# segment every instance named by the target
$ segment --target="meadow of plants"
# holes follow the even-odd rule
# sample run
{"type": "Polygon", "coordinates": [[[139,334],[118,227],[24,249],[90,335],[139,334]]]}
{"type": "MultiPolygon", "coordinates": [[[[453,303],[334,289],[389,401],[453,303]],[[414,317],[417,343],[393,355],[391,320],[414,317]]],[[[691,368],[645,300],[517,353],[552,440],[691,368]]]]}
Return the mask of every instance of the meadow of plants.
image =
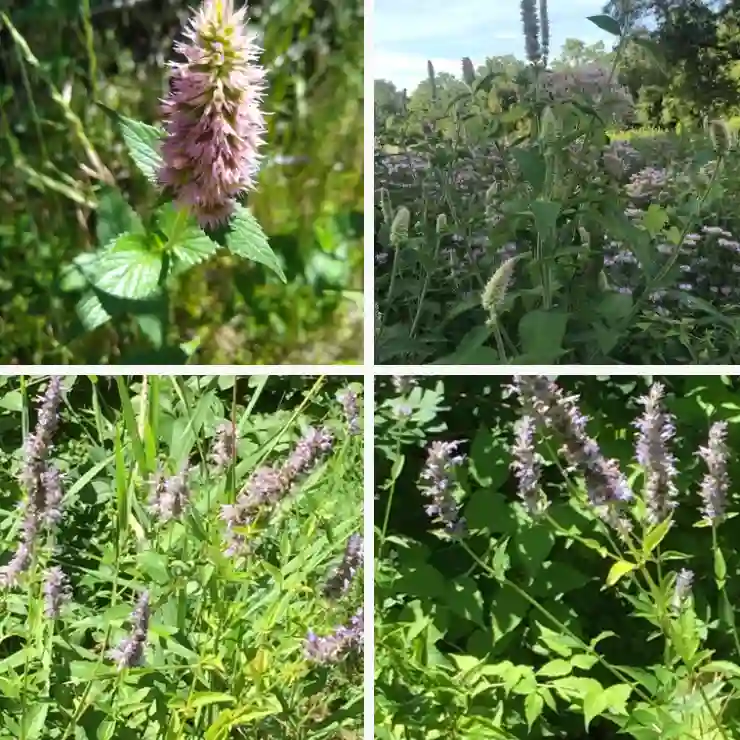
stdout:
{"type": "Polygon", "coordinates": [[[363,696],[362,491],[361,384],[339,377],[152,377],[17,377],[0,379],[0,457],[2,461],[0,603],[0,738],[28,740],[145,740],[265,738],[348,740],[361,738],[363,696]]]}
{"type": "Polygon", "coordinates": [[[571,38],[559,59],[548,59],[547,2],[541,2],[539,19],[532,2],[521,2],[527,62],[511,57],[492,57],[476,70],[470,59],[463,59],[461,79],[428,67],[428,78],[410,95],[376,79],[375,199],[376,358],[379,362],[460,364],[555,363],[677,364],[730,363],[740,360],[740,159],[735,116],[740,109],[740,17],[736,3],[621,3],[656,12],[657,30],[648,31],[632,17],[601,15],[588,19],[615,37],[614,50],[592,49],[571,38]]]}
{"type": "Polygon", "coordinates": [[[736,621],[740,566],[735,539],[740,466],[732,451],[740,441],[740,383],[736,377],[542,377],[397,377],[376,388],[376,539],[375,612],[376,736],[379,740],[423,738],[517,738],[727,740],[740,737],[740,645],[736,621]]]}
{"type": "Polygon", "coordinates": [[[253,0],[242,15],[240,0],[81,0],[11,0],[0,7],[0,281],[2,362],[27,364],[144,363],[356,363],[362,359],[363,85],[363,2],[330,0],[318,4],[297,0],[253,0]]]}

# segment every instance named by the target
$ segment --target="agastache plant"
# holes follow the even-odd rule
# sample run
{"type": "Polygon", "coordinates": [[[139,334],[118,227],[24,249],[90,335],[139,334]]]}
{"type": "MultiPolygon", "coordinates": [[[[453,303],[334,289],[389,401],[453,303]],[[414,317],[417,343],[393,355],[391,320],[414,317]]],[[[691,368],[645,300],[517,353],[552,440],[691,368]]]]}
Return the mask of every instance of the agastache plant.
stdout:
{"type": "Polygon", "coordinates": [[[133,212],[120,193],[114,196],[132,229],[118,233],[110,242],[100,244],[98,252],[78,257],[68,268],[69,274],[81,277],[83,294],[76,308],[85,329],[92,330],[112,318],[99,299],[99,291],[131,302],[130,313],[152,315],[160,325],[156,349],[163,349],[168,337],[168,312],[151,310],[151,301],[163,298],[171,278],[214,256],[221,246],[238,256],[252,259],[259,254],[259,262],[286,283],[285,275],[259,223],[243,203],[246,193],[255,190],[265,131],[263,100],[266,90],[266,72],[259,62],[260,52],[256,33],[247,22],[247,6],[235,9],[234,0],[205,0],[186,23],[182,40],[174,45],[180,59],[170,62],[169,93],[161,103],[162,125],[150,125],[127,118],[106,107],[107,113],[120,125],[128,151],[141,173],[160,190],[159,208],[146,219],[133,212]]]}
{"type": "Polygon", "coordinates": [[[310,630],[304,643],[304,650],[306,658],[312,663],[327,664],[338,663],[353,653],[362,654],[364,647],[364,611],[361,607],[351,618],[348,624],[338,626],[331,634],[324,636],[319,636],[310,630]]]}
{"type": "Polygon", "coordinates": [[[348,592],[356,574],[363,566],[364,559],[363,546],[363,538],[356,533],[351,535],[346,543],[345,552],[342,560],[324,586],[324,595],[332,599],[336,599],[348,592]]]}
{"type": "Polygon", "coordinates": [[[454,486],[454,469],[463,463],[465,456],[456,452],[461,441],[434,441],[427,449],[427,461],[421,473],[420,492],[430,500],[425,506],[426,513],[434,521],[443,525],[444,529],[448,534],[455,535],[463,534],[465,530],[465,521],[460,518],[458,505],[453,495],[452,490],[454,486]]]}

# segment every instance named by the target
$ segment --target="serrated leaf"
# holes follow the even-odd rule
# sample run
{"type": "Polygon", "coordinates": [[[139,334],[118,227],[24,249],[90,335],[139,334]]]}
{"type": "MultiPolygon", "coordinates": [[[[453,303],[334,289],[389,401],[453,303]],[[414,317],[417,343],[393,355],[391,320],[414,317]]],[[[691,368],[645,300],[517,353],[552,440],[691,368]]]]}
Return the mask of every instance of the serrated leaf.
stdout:
{"type": "Polygon", "coordinates": [[[117,123],[122,134],[127,150],[138,168],[150,182],[157,183],[157,174],[163,163],[160,151],[160,145],[165,133],[162,129],[121,115],[114,110],[98,102],[99,107],[111,118],[117,123]]]}
{"type": "Polygon", "coordinates": [[[174,260],[173,273],[179,274],[204,261],[217,252],[219,245],[208,236],[200,227],[194,217],[177,209],[171,204],[166,204],[157,215],[158,226],[168,240],[168,248],[174,260]]]}
{"type": "Polygon", "coordinates": [[[564,353],[562,345],[565,335],[569,314],[557,311],[534,310],[525,314],[519,322],[519,336],[523,352],[529,359],[532,364],[540,363],[544,364],[555,361],[564,353]]]}
{"type": "Polygon", "coordinates": [[[283,283],[288,283],[277,258],[269,245],[267,237],[256,219],[247,208],[238,204],[230,224],[230,230],[226,240],[227,246],[231,252],[237,255],[264,265],[276,273],[283,283]]]}
{"type": "Polygon", "coordinates": [[[135,300],[150,297],[157,291],[162,270],[162,257],[148,248],[145,235],[135,234],[125,234],[118,238],[114,247],[103,252],[95,267],[95,287],[113,296],[135,300]]]}

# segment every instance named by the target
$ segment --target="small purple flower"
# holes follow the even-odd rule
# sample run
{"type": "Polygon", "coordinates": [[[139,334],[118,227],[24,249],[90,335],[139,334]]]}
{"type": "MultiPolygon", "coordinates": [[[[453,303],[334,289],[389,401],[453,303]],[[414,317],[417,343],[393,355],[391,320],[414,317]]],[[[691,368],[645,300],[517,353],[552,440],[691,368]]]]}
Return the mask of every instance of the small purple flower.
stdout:
{"type": "Polygon", "coordinates": [[[644,408],[644,414],[634,424],[638,431],[636,446],[636,457],[638,462],[644,469],[646,478],[645,493],[649,521],[654,524],[663,521],[676,506],[676,497],[678,493],[675,480],[677,474],[675,458],[667,447],[676,434],[672,416],[664,411],[661,403],[664,393],[664,387],[658,383],[653,383],[648,395],[639,399],[644,408]]]}
{"type": "Polygon", "coordinates": [[[347,593],[356,574],[363,566],[363,540],[361,536],[355,533],[350,536],[347,542],[343,559],[331,577],[324,586],[324,595],[332,599],[336,599],[347,593]]]}
{"type": "Polygon", "coordinates": [[[355,436],[361,433],[359,420],[358,399],[357,395],[352,389],[347,388],[338,395],[343,408],[347,422],[347,428],[349,436],[355,436]]]}
{"type": "Polygon", "coordinates": [[[451,534],[461,534],[464,529],[464,521],[460,519],[458,507],[451,490],[454,484],[454,468],[462,464],[466,456],[459,454],[455,454],[460,441],[434,441],[427,449],[427,461],[421,473],[421,482],[420,489],[422,494],[431,500],[425,507],[426,514],[434,521],[443,524],[445,531],[451,534]]]}
{"type": "Polygon", "coordinates": [[[261,157],[259,153],[265,129],[264,116],[261,107],[264,90],[265,71],[257,62],[260,50],[256,43],[256,34],[247,28],[246,6],[235,12],[233,0],[206,0],[194,15],[184,33],[187,41],[174,45],[186,61],[170,64],[172,71],[169,97],[163,104],[163,119],[167,136],[162,145],[163,165],[159,173],[160,182],[174,189],[178,206],[192,209],[202,226],[215,226],[227,220],[234,210],[237,197],[244,191],[254,187],[261,157]]]}
{"type": "Polygon", "coordinates": [[[676,577],[672,605],[675,611],[680,611],[690,593],[694,575],[692,571],[684,568],[680,570],[676,577]]]}
{"type": "Polygon", "coordinates": [[[158,476],[152,492],[150,503],[150,511],[159,521],[164,523],[173,519],[179,519],[182,515],[190,502],[190,492],[187,467],[178,474],[167,478],[158,476]]]}
{"type": "Polygon", "coordinates": [[[214,463],[220,471],[229,467],[235,459],[237,435],[236,429],[232,422],[224,422],[217,429],[211,456],[214,463]]]}
{"type": "Polygon", "coordinates": [[[705,517],[708,521],[714,523],[724,515],[729,487],[729,477],[727,471],[727,460],[729,452],[726,444],[727,422],[720,421],[713,424],[710,429],[707,446],[699,448],[698,454],[704,461],[708,470],[703,479],[700,492],[704,505],[703,509],[705,517]]]}
{"type": "Polygon", "coordinates": [[[337,626],[332,633],[326,636],[318,636],[310,630],[304,643],[304,651],[307,659],[311,662],[321,664],[333,664],[339,662],[353,653],[362,654],[364,647],[364,611],[361,607],[351,618],[348,625],[337,626]]]}
{"type": "Polygon", "coordinates": [[[131,628],[129,634],[121,641],[117,647],[109,651],[108,657],[115,662],[119,671],[141,665],[143,661],[143,655],[147,640],[150,615],[149,596],[148,591],[143,591],[131,616],[131,628]]]}
{"type": "Polygon", "coordinates": [[[513,459],[511,466],[518,481],[518,493],[529,513],[534,516],[544,511],[548,504],[540,486],[541,460],[535,449],[534,435],[536,430],[535,420],[529,416],[524,416],[517,423],[515,429],[515,442],[512,452],[513,459]]]}
{"type": "Polygon", "coordinates": [[[20,576],[29,570],[32,564],[39,526],[35,510],[30,510],[25,513],[21,535],[16,551],[8,564],[0,568],[0,588],[12,588],[18,585],[20,576]]]}
{"type": "Polygon", "coordinates": [[[55,467],[50,467],[41,474],[41,487],[44,493],[44,506],[43,510],[39,512],[39,516],[48,529],[52,530],[60,524],[63,515],[62,506],[63,492],[60,471],[55,467]]]}
{"type": "Polygon", "coordinates": [[[44,581],[45,615],[51,619],[55,619],[59,617],[63,606],[71,600],[71,590],[68,577],[58,565],[50,568],[46,571],[44,581]]]}

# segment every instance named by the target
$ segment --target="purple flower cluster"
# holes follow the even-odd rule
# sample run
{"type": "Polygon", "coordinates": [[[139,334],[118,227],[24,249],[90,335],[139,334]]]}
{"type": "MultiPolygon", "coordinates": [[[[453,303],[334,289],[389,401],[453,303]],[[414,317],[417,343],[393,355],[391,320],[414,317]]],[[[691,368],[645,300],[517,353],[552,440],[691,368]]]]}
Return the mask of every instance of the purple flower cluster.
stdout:
{"type": "Polygon", "coordinates": [[[241,554],[245,548],[245,537],[234,530],[240,527],[246,527],[257,519],[259,515],[274,508],[291,490],[298,478],[315,466],[322,456],[330,452],[333,444],[333,437],[326,428],[317,429],[311,426],[298,442],[286,461],[281,466],[266,466],[256,469],[238,495],[235,503],[222,506],[221,517],[227,524],[227,555],[241,554]]]}
{"type": "Polygon", "coordinates": [[[675,458],[668,447],[676,432],[673,417],[662,409],[662,402],[664,387],[659,383],[654,383],[648,394],[639,399],[644,408],[644,414],[634,424],[638,431],[636,443],[636,460],[643,467],[645,474],[645,496],[648,512],[648,520],[654,524],[663,521],[676,505],[677,488],[675,482],[677,474],[675,458]]]}
{"type": "Polygon", "coordinates": [[[694,576],[692,571],[684,568],[680,570],[676,577],[672,605],[675,611],[680,611],[690,594],[694,576]]]}
{"type": "Polygon", "coordinates": [[[232,422],[224,422],[217,429],[211,455],[213,462],[219,470],[223,470],[229,467],[235,459],[236,450],[237,434],[236,428],[232,422]]]}
{"type": "Polygon", "coordinates": [[[26,498],[20,506],[23,516],[22,530],[16,551],[8,564],[0,568],[0,587],[9,588],[18,584],[19,577],[30,568],[41,530],[52,532],[62,519],[62,500],[63,496],[60,472],[48,463],[48,459],[52,449],[52,440],[59,423],[59,407],[62,396],[61,376],[52,376],[45,392],[39,399],[39,406],[35,430],[26,438],[24,464],[20,479],[27,492],[26,498]]]}
{"type": "Polygon", "coordinates": [[[511,466],[518,481],[518,493],[530,515],[536,516],[544,511],[548,504],[547,500],[540,486],[541,460],[536,451],[534,437],[536,429],[536,424],[534,418],[524,415],[517,423],[515,429],[515,443],[512,449],[513,460],[511,466]]]}
{"type": "Polygon", "coordinates": [[[552,381],[543,376],[515,376],[512,388],[519,398],[526,415],[531,416],[539,428],[554,432],[563,442],[560,452],[570,466],[579,471],[583,476],[589,498],[592,504],[599,508],[599,514],[611,523],[622,528],[626,526],[626,522],[616,521],[613,506],[631,500],[632,492],[616,460],[605,458],[597,443],[588,433],[586,427],[588,419],[577,407],[578,396],[568,395],[552,381]]]}
{"type": "Polygon", "coordinates": [[[357,394],[348,387],[338,396],[343,408],[347,422],[347,428],[349,436],[355,436],[361,433],[359,418],[358,401],[357,394]]]}
{"type": "Polygon", "coordinates": [[[349,538],[346,544],[344,556],[341,562],[324,586],[324,595],[332,599],[337,599],[347,593],[356,574],[363,566],[364,561],[363,544],[363,538],[355,532],[349,538]]]}
{"type": "Polygon", "coordinates": [[[162,522],[180,518],[189,504],[190,498],[190,491],[187,466],[179,474],[169,477],[165,477],[160,474],[156,476],[152,489],[149,505],[150,510],[155,518],[162,522]]]}
{"type": "Polygon", "coordinates": [[[421,480],[420,489],[422,494],[431,500],[425,507],[426,514],[434,521],[443,524],[446,532],[453,535],[460,535],[464,530],[464,520],[460,519],[458,506],[452,494],[452,490],[454,483],[454,469],[464,461],[465,456],[461,454],[456,454],[460,441],[434,441],[427,449],[427,461],[421,473],[421,480]]]}
{"type": "Polygon", "coordinates": [[[174,189],[179,206],[192,209],[202,226],[217,226],[232,215],[238,194],[254,187],[260,161],[259,149],[263,143],[265,124],[261,106],[264,89],[265,70],[257,64],[260,49],[256,44],[256,34],[246,26],[246,6],[235,12],[233,0],[205,0],[201,8],[196,11],[184,33],[187,40],[176,44],[176,51],[185,58],[184,62],[170,64],[172,69],[170,95],[163,105],[163,121],[167,135],[162,147],[164,164],[159,173],[160,182],[174,189]]]}
{"type": "Polygon", "coordinates": [[[729,451],[726,444],[727,422],[716,422],[710,428],[707,446],[700,447],[698,454],[704,461],[708,470],[703,479],[700,492],[704,505],[703,509],[705,517],[710,523],[715,523],[724,516],[729,486],[729,477],[727,471],[727,464],[729,451]]]}
{"type": "Polygon", "coordinates": [[[119,671],[141,665],[143,661],[144,650],[147,640],[150,615],[149,595],[148,591],[143,591],[131,616],[131,628],[129,633],[117,646],[108,652],[108,657],[115,662],[119,671]]]}
{"type": "Polygon", "coordinates": [[[68,577],[60,567],[55,566],[48,569],[45,574],[43,587],[45,606],[45,615],[51,619],[55,619],[59,617],[63,606],[71,600],[71,590],[68,577]]]}
{"type": "Polygon", "coordinates": [[[304,644],[304,650],[307,659],[312,662],[322,664],[332,664],[337,663],[353,653],[362,654],[364,647],[364,611],[361,607],[350,619],[349,624],[337,626],[331,634],[324,636],[318,636],[313,632],[309,632],[304,644]]]}

